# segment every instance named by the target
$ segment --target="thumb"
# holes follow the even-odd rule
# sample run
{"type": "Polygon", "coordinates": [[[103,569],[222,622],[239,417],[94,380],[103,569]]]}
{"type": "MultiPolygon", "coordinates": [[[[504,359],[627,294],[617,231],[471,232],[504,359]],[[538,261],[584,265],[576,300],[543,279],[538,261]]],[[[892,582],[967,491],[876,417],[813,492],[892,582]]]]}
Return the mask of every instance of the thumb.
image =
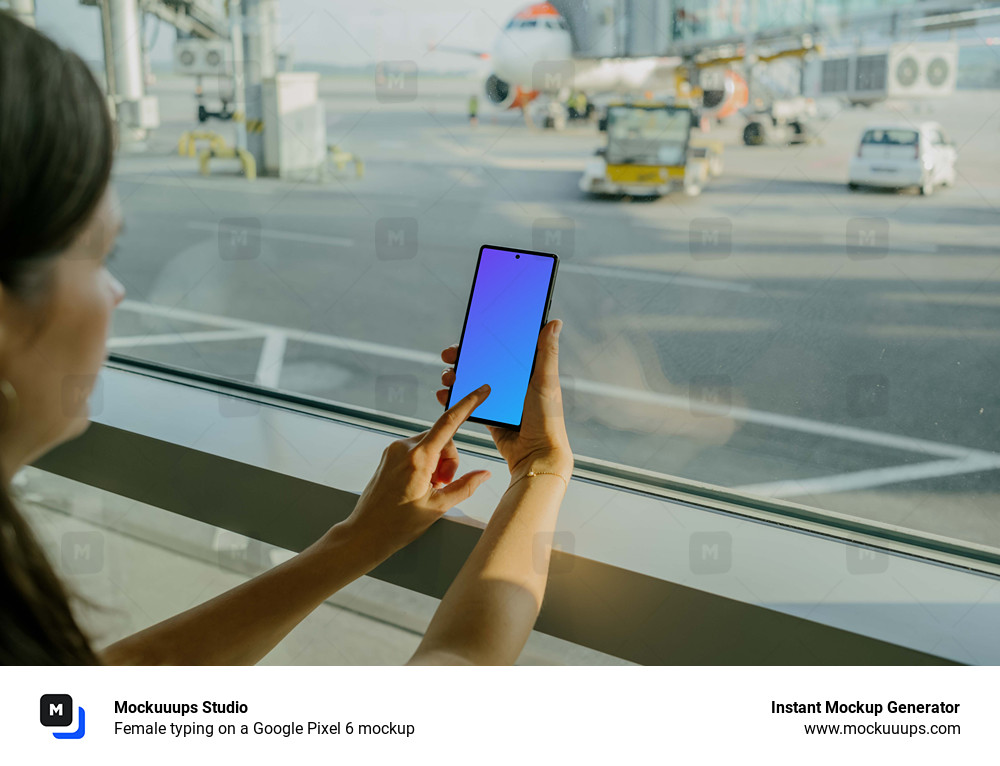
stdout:
{"type": "Polygon", "coordinates": [[[491,473],[485,469],[467,473],[443,487],[433,491],[432,497],[436,505],[443,510],[447,510],[472,496],[478,487],[491,477],[491,473]]]}

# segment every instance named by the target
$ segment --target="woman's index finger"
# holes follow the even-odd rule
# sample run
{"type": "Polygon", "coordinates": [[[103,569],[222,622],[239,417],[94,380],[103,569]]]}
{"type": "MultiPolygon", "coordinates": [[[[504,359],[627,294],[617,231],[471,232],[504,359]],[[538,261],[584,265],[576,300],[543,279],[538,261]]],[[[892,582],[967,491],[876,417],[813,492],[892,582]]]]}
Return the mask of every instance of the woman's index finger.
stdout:
{"type": "Polygon", "coordinates": [[[489,386],[485,384],[468,394],[442,414],[427,433],[421,440],[420,445],[437,452],[441,451],[453,437],[459,428],[468,418],[476,408],[489,394],[489,386]]]}

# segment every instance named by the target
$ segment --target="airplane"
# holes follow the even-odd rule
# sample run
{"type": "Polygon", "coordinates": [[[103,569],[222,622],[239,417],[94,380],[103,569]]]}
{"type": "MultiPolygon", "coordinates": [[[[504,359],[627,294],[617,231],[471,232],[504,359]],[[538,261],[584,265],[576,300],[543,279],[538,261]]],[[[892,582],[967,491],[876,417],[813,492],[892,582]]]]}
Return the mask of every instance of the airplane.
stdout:
{"type": "MultiPolygon", "coordinates": [[[[485,78],[484,89],[488,102],[499,109],[521,109],[527,115],[528,105],[537,100],[544,101],[547,111],[560,110],[572,92],[582,92],[592,101],[596,96],[676,92],[683,59],[679,57],[596,58],[574,58],[571,32],[567,21],[549,1],[526,6],[510,19],[495,42],[492,53],[442,46],[431,46],[433,50],[469,54],[492,62],[492,72],[485,78]]],[[[701,102],[705,116],[721,119],[733,115],[748,104],[748,89],[744,77],[730,69],[707,71],[701,102]]],[[[559,126],[560,120],[547,119],[546,126],[559,126]]]]}

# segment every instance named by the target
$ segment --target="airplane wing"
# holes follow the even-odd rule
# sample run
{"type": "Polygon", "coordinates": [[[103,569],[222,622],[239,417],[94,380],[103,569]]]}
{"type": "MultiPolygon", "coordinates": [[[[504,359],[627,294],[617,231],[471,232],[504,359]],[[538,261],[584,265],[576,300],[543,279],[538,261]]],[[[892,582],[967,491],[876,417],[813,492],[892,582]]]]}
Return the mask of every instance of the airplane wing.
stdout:
{"type": "Polygon", "coordinates": [[[490,54],[485,51],[480,51],[472,49],[453,46],[441,45],[432,44],[428,46],[429,51],[436,52],[451,53],[465,55],[485,60],[490,58],[490,54]]]}

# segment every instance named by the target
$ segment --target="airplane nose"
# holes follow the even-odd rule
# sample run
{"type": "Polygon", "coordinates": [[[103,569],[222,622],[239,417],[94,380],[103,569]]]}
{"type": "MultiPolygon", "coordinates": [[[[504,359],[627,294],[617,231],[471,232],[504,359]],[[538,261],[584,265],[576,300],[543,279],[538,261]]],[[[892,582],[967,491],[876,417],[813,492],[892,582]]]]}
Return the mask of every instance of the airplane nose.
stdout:
{"type": "Polygon", "coordinates": [[[571,43],[568,34],[554,34],[549,30],[527,29],[529,30],[513,30],[501,35],[496,44],[494,56],[495,70],[498,76],[511,83],[534,90],[536,75],[536,65],[542,62],[565,62],[565,66],[554,65],[545,68],[546,72],[554,67],[561,71],[572,66],[572,54],[571,43]]]}
{"type": "Polygon", "coordinates": [[[525,83],[524,70],[525,72],[524,61],[526,55],[524,50],[511,34],[507,33],[499,36],[494,47],[493,58],[495,72],[501,79],[513,84],[525,83]]]}

